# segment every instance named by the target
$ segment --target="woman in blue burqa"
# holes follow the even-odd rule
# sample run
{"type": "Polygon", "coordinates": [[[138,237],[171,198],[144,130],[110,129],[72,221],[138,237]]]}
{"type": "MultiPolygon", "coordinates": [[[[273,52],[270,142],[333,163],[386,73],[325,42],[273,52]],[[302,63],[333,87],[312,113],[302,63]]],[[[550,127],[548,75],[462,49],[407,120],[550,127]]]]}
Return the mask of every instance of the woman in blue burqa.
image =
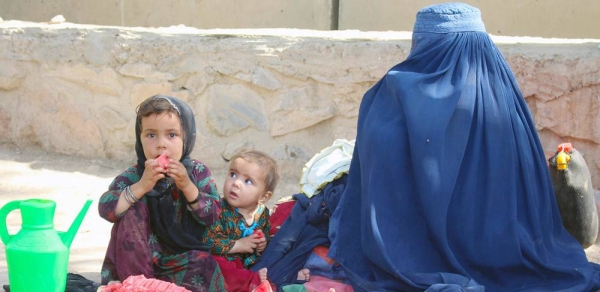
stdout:
{"type": "Polygon", "coordinates": [[[594,291],[600,288],[599,266],[589,262],[581,246],[563,227],[542,147],[526,102],[507,63],[486,32],[478,9],[461,3],[447,3],[425,7],[418,12],[413,32],[413,46],[407,59],[395,66],[364,95],[359,111],[356,142],[346,189],[330,224],[330,234],[333,238],[329,256],[340,263],[357,291],[594,291]]]}

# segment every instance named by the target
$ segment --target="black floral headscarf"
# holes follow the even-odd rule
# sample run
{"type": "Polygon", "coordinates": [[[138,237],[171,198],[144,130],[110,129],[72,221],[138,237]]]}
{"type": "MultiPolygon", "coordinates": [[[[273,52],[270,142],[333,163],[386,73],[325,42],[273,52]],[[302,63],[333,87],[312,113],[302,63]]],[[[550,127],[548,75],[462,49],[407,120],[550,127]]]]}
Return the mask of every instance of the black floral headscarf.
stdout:
{"type": "MultiPolygon", "coordinates": [[[[195,117],[193,112],[189,106],[185,102],[173,97],[162,95],[156,95],[147,99],[138,106],[138,110],[148,103],[158,99],[163,99],[168,101],[176,110],[179,116],[183,134],[184,143],[182,156],[180,160],[186,167],[193,165],[190,155],[194,147],[196,138],[195,117]]],[[[141,130],[141,121],[142,117],[139,114],[136,119],[135,134],[136,132],[136,143],[135,148],[137,156],[138,173],[141,175],[144,171],[146,158],[144,153],[140,138],[141,130]]],[[[154,188],[157,193],[148,194],[152,196],[159,196],[162,190],[154,188]]]]}

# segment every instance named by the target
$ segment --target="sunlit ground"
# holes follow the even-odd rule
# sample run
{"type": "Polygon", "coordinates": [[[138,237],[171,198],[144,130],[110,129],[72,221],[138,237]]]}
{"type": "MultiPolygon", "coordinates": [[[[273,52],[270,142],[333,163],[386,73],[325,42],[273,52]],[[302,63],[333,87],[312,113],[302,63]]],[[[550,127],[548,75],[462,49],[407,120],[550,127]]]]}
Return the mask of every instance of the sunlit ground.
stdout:
{"type": "MultiPolygon", "coordinates": [[[[114,177],[123,171],[130,164],[124,163],[113,163],[105,161],[73,157],[55,154],[48,154],[36,149],[19,149],[14,146],[0,145],[0,207],[13,200],[23,200],[35,198],[52,200],[56,202],[56,211],[54,219],[55,229],[59,231],[66,231],[89,198],[93,201],[70,247],[71,252],[68,271],[80,274],[91,280],[100,282],[100,270],[110,235],[111,224],[100,217],[97,210],[98,199],[107,189],[114,177]]],[[[19,211],[15,210],[9,214],[6,221],[9,234],[14,235],[20,230],[22,222],[19,211]]],[[[0,285],[8,284],[8,279],[5,255],[5,244],[0,244],[0,285]]],[[[276,203],[278,197],[291,195],[296,188],[297,181],[281,183],[284,191],[269,203],[269,208],[276,203]]],[[[220,190],[226,170],[213,169],[213,175],[220,190]]]]}
{"type": "MultiPolygon", "coordinates": [[[[99,273],[110,232],[111,224],[100,218],[97,211],[97,201],[100,195],[106,190],[112,179],[76,172],[66,172],[42,168],[36,169],[31,169],[31,163],[19,162],[3,159],[0,162],[0,205],[4,206],[8,201],[36,198],[52,200],[56,202],[56,208],[54,222],[56,230],[63,231],[67,230],[88,199],[92,199],[93,201],[71,245],[70,261],[68,270],[85,276],[96,281],[100,280],[99,273]]],[[[6,221],[9,234],[16,234],[21,228],[21,219],[19,210],[10,213],[6,221]]],[[[0,246],[0,284],[8,284],[7,271],[5,256],[5,243],[0,246]]],[[[5,218],[0,218],[1,222],[5,218]]]]}
{"type": "MultiPolygon", "coordinates": [[[[4,147],[0,147],[0,206],[4,206],[9,201],[35,198],[48,199],[56,201],[55,229],[61,231],[67,230],[87,200],[92,199],[93,201],[75,237],[70,249],[71,253],[68,271],[74,273],[80,274],[91,280],[99,282],[101,266],[109,239],[111,224],[99,217],[97,209],[97,202],[100,196],[108,187],[113,178],[123,170],[119,167],[97,166],[101,164],[92,160],[56,155],[47,155],[41,152],[23,153],[4,147]],[[76,171],[68,171],[68,169],[79,169],[76,171]]],[[[16,234],[21,228],[20,211],[13,211],[6,220],[9,233],[16,234]]],[[[5,244],[0,244],[0,285],[7,284],[8,278],[5,257],[5,244]]],[[[600,263],[600,247],[597,243],[585,251],[590,261],[600,263]]],[[[217,179],[225,174],[224,170],[213,170],[213,174],[220,190],[222,179],[217,179]]],[[[295,189],[296,182],[284,182],[290,185],[285,187],[288,191],[278,196],[291,195],[295,189]]],[[[597,199],[600,199],[600,192],[597,191],[597,199]]],[[[271,205],[277,201],[275,197],[271,205]]]]}

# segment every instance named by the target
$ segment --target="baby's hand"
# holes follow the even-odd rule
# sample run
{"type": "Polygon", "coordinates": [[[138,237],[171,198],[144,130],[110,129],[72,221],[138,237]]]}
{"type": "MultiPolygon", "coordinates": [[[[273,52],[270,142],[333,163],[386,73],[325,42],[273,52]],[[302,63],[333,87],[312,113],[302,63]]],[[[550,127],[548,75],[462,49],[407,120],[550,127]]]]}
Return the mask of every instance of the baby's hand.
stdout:
{"type": "Polygon", "coordinates": [[[257,230],[253,230],[255,231],[252,233],[257,235],[259,239],[262,238],[264,238],[264,232],[263,234],[262,230],[258,229],[257,230]]]}
{"type": "Polygon", "coordinates": [[[260,241],[257,245],[256,251],[259,253],[263,252],[265,250],[267,243],[264,233],[259,229],[258,229],[254,231],[253,235],[257,236],[257,237],[260,241]]]}
{"type": "Polygon", "coordinates": [[[261,241],[256,234],[252,234],[248,236],[237,240],[229,253],[254,253],[255,250],[258,246],[260,242],[261,241]]]}

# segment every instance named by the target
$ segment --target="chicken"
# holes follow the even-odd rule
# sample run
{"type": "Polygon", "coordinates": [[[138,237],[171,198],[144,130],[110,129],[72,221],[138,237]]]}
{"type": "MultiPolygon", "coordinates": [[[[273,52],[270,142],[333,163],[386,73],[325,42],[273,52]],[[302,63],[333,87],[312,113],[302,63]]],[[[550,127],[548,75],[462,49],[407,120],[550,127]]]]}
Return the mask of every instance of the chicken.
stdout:
{"type": "Polygon", "coordinates": [[[549,159],[549,168],[557,202],[561,215],[563,226],[585,249],[594,244],[598,235],[598,214],[596,208],[594,196],[594,190],[592,185],[590,172],[583,157],[577,150],[572,147],[571,143],[563,143],[558,146],[556,154],[549,159]]]}

